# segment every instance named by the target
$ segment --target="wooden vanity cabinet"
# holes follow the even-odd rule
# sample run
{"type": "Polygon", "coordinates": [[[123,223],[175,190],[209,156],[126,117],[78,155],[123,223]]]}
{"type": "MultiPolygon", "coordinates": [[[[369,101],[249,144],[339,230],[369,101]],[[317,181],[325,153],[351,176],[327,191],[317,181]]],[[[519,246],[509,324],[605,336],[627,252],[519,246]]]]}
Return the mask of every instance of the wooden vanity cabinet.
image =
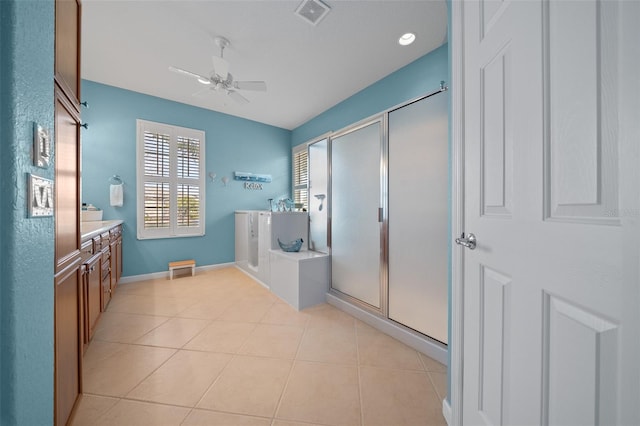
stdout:
{"type": "Polygon", "coordinates": [[[84,318],[82,322],[84,330],[83,334],[85,350],[93,336],[102,311],[104,312],[115,290],[117,284],[122,274],[122,225],[116,225],[98,235],[89,234],[84,237],[81,247],[81,253],[83,261],[82,273],[84,318]]]}
{"type": "Polygon", "coordinates": [[[86,332],[84,328],[85,306],[80,228],[80,84],[80,40],[81,8],[80,0],[55,0],[53,101],[54,105],[54,132],[53,143],[55,178],[54,191],[55,209],[54,213],[55,233],[54,296],[54,402],[53,423],[58,426],[67,424],[82,392],[82,360],[83,342],[86,332]]]}

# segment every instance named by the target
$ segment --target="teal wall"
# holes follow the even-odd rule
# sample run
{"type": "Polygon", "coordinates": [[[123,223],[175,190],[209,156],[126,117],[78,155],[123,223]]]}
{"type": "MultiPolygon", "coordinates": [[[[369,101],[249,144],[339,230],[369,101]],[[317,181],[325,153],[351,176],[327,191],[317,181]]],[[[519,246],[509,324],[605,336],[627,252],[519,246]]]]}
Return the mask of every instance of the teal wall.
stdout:
{"type": "Polygon", "coordinates": [[[82,118],[90,127],[82,132],[82,202],[93,204],[104,210],[103,219],[124,219],[123,249],[125,256],[123,277],[165,271],[169,261],[191,258],[196,260],[197,265],[210,265],[235,261],[234,211],[242,209],[267,209],[267,198],[277,199],[290,196],[291,178],[291,131],[216,112],[89,81],[82,80],[82,98],[89,103],[89,108],[83,109],[82,118]],[[136,118],[206,131],[206,171],[217,174],[215,182],[206,177],[206,235],[201,237],[137,240],[136,233],[136,118]],[[273,175],[273,182],[263,184],[263,190],[245,190],[242,182],[233,180],[233,171],[239,171],[273,175]],[[125,181],[123,207],[109,207],[109,178],[116,173],[125,181]],[[226,175],[230,180],[225,187],[220,179],[226,175]]]}
{"type": "Polygon", "coordinates": [[[293,130],[292,135],[292,147],[307,142],[329,131],[336,131],[356,122],[414,98],[430,93],[438,89],[441,81],[449,82],[448,60],[448,48],[445,44],[368,87],[293,130]]]}
{"type": "Polygon", "coordinates": [[[0,200],[0,330],[0,425],[44,425],[53,423],[53,370],[54,242],[54,218],[27,219],[27,173],[33,173],[46,178],[53,178],[54,168],[38,169],[32,165],[31,154],[33,121],[40,123],[53,133],[54,17],[54,1],[0,0],[0,200]]]}

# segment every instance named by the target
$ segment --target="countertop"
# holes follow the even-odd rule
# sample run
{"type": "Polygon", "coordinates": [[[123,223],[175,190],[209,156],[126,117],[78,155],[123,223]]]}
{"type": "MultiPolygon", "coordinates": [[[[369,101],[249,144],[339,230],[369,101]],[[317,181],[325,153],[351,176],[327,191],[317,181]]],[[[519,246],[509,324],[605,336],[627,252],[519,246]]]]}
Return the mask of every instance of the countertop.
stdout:
{"type": "Polygon", "coordinates": [[[302,261],[317,258],[328,257],[329,255],[325,253],[307,250],[302,250],[298,252],[286,252],[282,250],[278,249],[270,249],[271,253],[278,255],[298,261],[302,261]]]}
{"type": "Polygon", "coordinates": [[[107,220],[105,221],[90,221],[80,222],[81,241],[84,241],[92,238],[102,233],[107,231],[112,228],[123,223],[123,220],[107,220]]]}

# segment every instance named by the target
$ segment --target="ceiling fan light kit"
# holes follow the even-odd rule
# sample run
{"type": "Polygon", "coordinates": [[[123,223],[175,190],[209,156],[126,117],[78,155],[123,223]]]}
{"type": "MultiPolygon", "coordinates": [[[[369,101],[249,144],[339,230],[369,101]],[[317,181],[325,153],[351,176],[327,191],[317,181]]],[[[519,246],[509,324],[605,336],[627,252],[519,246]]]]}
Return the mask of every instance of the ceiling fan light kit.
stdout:
{"type": "Polygon", "coordinates": [[[214,38],[214,42],[220,49],[220,57],[214,56],[212,58],[213,68],[208,77],[179,68],[170,66],[168,70],[194,78],[200,83],[207,86],[210,91],[223,91],[236,102],[240,104],[245,104],[250,101],[236,90],[263,91],[267,90],[265,81],[234,81],[232,74],[228,72],[229,68],[229,63],[223,58],[224,49],[230,46],[230,41],[224,37],[219,36],[214,38]]]}

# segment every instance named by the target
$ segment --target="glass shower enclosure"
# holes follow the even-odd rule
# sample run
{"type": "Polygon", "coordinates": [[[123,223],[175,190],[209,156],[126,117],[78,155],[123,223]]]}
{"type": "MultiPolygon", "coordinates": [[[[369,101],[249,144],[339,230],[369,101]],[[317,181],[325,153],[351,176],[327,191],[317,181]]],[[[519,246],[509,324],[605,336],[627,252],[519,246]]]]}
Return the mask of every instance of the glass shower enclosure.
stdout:
{"type": "Polygon", "coordinates": [[[439,91],[399,106],[333,134],[329,139],[329,246],[331,254],[331,289],[334,294],[351,303],[446,344],[447,338],[449,225],[448,220],[448,181],[449,177],[448,124],[448,93],[443,86],[439,91]]]}

